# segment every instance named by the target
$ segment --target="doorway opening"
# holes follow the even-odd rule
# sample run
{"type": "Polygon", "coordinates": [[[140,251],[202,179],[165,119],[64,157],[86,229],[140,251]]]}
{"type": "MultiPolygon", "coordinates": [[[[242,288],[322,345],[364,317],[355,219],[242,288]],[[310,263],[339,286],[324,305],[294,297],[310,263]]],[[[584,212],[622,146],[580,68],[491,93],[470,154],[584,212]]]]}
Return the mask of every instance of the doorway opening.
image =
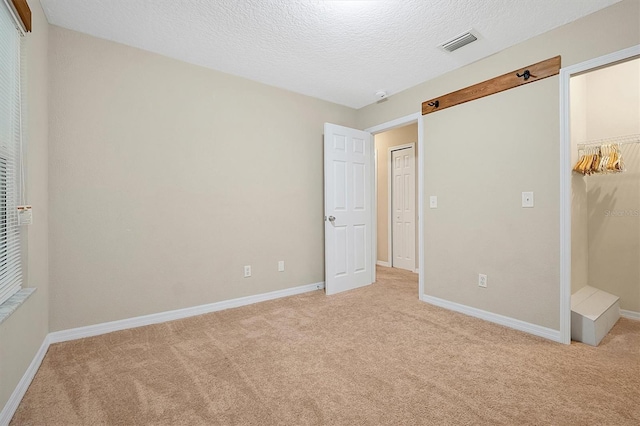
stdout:
{"type": "Polygon", "coordinates": [[[640,44],[627,49],[562,69],[560,74],[561,98],[561,307],[560,339],[564,343],[570,343],[572,336],[572,294],[582,294],[584,289],[619,297],[620,314],[633,318],[640,318],[640,280],[640,266],[629,258],[636,259],[640,252],[640,240],[638,214],[640,207],[639,179],[640,171],[640,125],[637,118],[640,110],[640,81],[638,71],[640,60],[640,44]],[[609,150],[612,145],[624,159],[624,172],[618,174],[615,163],[611,165],[600,162],[598,166],[578,167],[580,156],[584,154],[599,157],[603,149],[609,150]],[[608,107],[601,105],[606,100],[608,107]]]}
{"type": "Polygon", "coordinates": [[[377,256],[376,263],[381,266],[398,268],[417,273],[418,269],[419,240],[418,229],[418,187],[417,172],[418,168],[417,157],[418,123],[413,123],[374,135],[374,144],[376,155],[376,197],[377,221],[376,225],[377,233],[377,256]]]}
{"type": "MultiPolygon", "coordinates": [[[[415,170],[416,178],[416,202],[417,216],[416,221],[417,243],[415,256],[416,262],[415,267],[418,274],[418,296],[419,300],[423,300],[424,290],[424,281],[425,265],[422,256],[424,252],[424,223],[422,219],[424,208],[424,198],[423,194],[424,178],[424,139],[423,120],[421,112],[412,114],[365,129],[374,136],[374,157],[375,165],[374,169],[375,173],[374,181],[375,183],[373,192],[376,217],[374,229],[373,247],[376,252],[375,259],[380,259],[377,254],[378,242],[377,234],[379,226],[385,226],[388,230],[388,202],[382,206],[386,206],[387,218],[386,222],[380,220],[377,216],[379,202],[377,201],[379,187],[378,183],[379,163],[378,156],[380,153],[376,146],[377,142],[380,138],[378,135],[397,129],[414,125],[417,129],[417,136],[415,132],[414,134],[416,166],[415,170]]],[[[387,246],[382,248],[389,254],[388,243],[387,239],[387,246]]]]}
{"type": "Polygon", "coordinates": [[[376,281],[377,237],[377,195],[376,174],[379,170],[375,165],[374,135],[412,124],[417,128],[417,139],[414,149],[418,154],[414,172],[417,176],[417,201],[417,238],[418,242],[413,265],[418,271],[418,298],[423,301],[424,287],[424,266],[419,254],[424,252],[423,224],[420,219],[423,214],[423,166],[424,162],[423,137],[423,121],[420,112],[409,115],[362,130],[326,123],[324,127],[325,257],[325,290],[328,295],[371,284],[376,281]]]}

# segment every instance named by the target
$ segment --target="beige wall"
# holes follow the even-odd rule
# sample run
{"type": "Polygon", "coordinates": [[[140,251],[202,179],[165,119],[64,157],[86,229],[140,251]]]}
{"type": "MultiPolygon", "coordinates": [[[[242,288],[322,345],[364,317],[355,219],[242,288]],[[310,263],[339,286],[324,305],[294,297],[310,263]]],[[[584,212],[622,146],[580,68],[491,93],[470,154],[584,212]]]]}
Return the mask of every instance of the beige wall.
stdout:
{"type": "Polygon", "coordinates": [[[25,40],[27,52],[26,62],[27,116],[26,131],[25,176],[28,201],[34,208],[34,223],[24,230],[27,234],[24,250],[26,260],[25,279],[25,287],[34,287],[38,290],[4,322],[0,326],[0,410],[2,409],[40,347],[48,331],[48,284],[49,280],[48,265],[48,180],[47,173],[48,153],[48,119],[47,112],[48,68],[47,51],[48,25],[38,0],[30,0],[29,4],[32,12],[33,32],[27,35],[25,40]]]}
{"type": "Polygon", "coordinates": [[[640,144],[628,145],[622,148],[627,170],[624,174],[608,176],[590,176],[588,183],[589,229],[589,255],[588,284],[620,297],[620,308],[640,313],[640,144]]]}
{"type": "Polygon", "coordinates": [[[557,329],[559,322],[559,169],[558,146],[559,110],[558,77],[553,77],[538,82],[425,116],[427,156],[424,167],[426,197],[438,195],[438,209],[425,207],[425,294],[535,324],[557,329]],[[535,208],[521,208],[522,191],[534,191],[535,208]],[[478,287],[479,273],[488,275],[488,288],[478,287]]]}
{"type": "MultiPolygon", "coordinates": [[[[586,259],[587,275],[582,282],[572,288],[572,292],[587,284],[619,296],[622,309],[640,312],[640,212],[640,144],[621,146],[627,170],[622,174],[595,175],[584,177],[575,175],[574,180],[579,180],[582,186],[574,189],[574,201],[578,197],[588,200],[585,204],[573,205],[574,216],[587,216],[586,223],[579,222],[580,229],[572,228],[581,234],[573,240],[572,251],[580,253],[581,258],[576,260],[580,270],[586,259]]],[[[579,87],[578,96],[571,99],[571,106],[576,112],[572,118],[572,127],[584,128],[584,132],[578,132],[582,137],[573,138],[576,143],[624,135],[640,134],[640,58],[572,78],[572,88],[579,87]]]]}
{"type": "MultiPolygon", "coordinates": [[[[559,123],[559,77],[553,77],[546,80],[425,116],[425,149],[429,152],[425,164],[425,200],[430,195],[439,195],[439,209],[431,211],[425,205],[425,293],[554,329],[559,329],[559,123]],[[520,191],[535,190],[536,208],[529,210],[520,208],[520,191]],[[477,275],[480,271],[489,274],[489,287],[481,293],[477,285],[477,275]],[[509,120],[524,124],[519,132],[509,120]],[[470,153],[481,155],[472,162],[466,156],[470,153]],[[487,254],[477,246],[486,248],[487,254]]],[[[358,126],[365,128],[419,111],[421,102],[559,54],[564,67],[640,43],[640,3],[635,0],[625,1],[508,49],[502,52],[390,97],[386,102],[368,106],[358,111],[358,126]]]]}
{"type": "Polygon", "coordinates": [[[625,62],[582,75],[586,81],[587,98],[586,107],[586,135],[589,140],[608,138],[614,136],[628,135],[640,133],[640,58],[625,62]]]}
{"type": "MultiPolygon", "coordinates": [[[[389,196],[388,192],[389,178],[389,148],[396,146],[415,143],[416,173],[417,180],[418,136],[418,125],[415,123],[375,135],[375,147],[377,154],[377,260],[384,262],[389,262],[389,210],[389,196]]],[[[415,220],[416,234],[416,257],[418,254],[418,225],[417,220],[418,186],[416,182],[416,216],[415,220]]]]}
{"type": "Polygon", "coordinates": [[[323,122],[355,126],[355,110],[235,77],[61,28],[50,27],[51,83],[50,209],[51,219],[51,331],[193,306],[324,281],[323,214],[323,122]],[[253,277],[243,279],[243,265],[252,265],[253,277]],[[286,261],[286,272],[277,272],[277,261],[286,261]]]}

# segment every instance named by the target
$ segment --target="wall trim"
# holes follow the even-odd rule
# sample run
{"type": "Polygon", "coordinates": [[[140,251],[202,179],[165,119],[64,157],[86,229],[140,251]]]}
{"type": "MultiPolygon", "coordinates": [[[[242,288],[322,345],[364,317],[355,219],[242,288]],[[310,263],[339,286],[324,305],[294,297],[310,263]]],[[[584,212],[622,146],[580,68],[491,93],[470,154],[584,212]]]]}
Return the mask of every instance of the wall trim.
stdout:
{"type": "Polygon", "coordinates": [[[560,329],[561,343],[570,344],[571,339],[571,223],[572,194],[571,189],[571,145],[570,122],[570,78],[573,76],[640,56],[640,44],[631,47],[570,66],[561,69],[559,78],[560,96],[560,150],[559,154],[560,160],[560,329]]]}
{"type": "Polygon", "coordinates": [[[553,341],[561,343],[561,335],[560,331],[533,324],[520,320],[486,311],[480,309],[438,298],[433,296],[423,295],[421,300],[427,303],[467,315],[504,326],[530,334],[545,338],[553,341]]]}
{"type": "Polygon", "coordinates": [[[16,387],[2,410],[0,413],[0,426],[5,426],[9,424],[13,416],[39,368],[46,354],[50,344],[49,335],[46,335],[39,349],[16,387]]]}
{"type": "MultiPolygon", "coordinates": [[[[386,267],[393,267],[387,262],[378,260],[376,263],[376,265],[386,267]]],[[[419,268],[415,268],[412,272],[417,274],[421,273],[420,272],[419,268]]]]}
{"type": "Polygon", "coordinates": [[[130,318],[70,329],[49,333],[50,344],[95,336],[117,331],[176,320],[232,308],[244,306],[264,301],[271,300],[324,289],[324,281],[311,284],[255,295],[233,299],[186,308],[130,318]]]}
{"type": "Polygon", "coordinates": [[[621,316],[628,319],[636,320],[640,320],[640,312],[638,312],[627,310],[622,310],[621,308],[620,312],[620,316],[621,316]]]}
{"type": "Polygon", "coordinates": [[[420,113],[418,113],[419,117],[418,122],[418,186],[418,221],[419,245],[417,257],[418,263],[417,265],[419,286],[419,300],[425,292],[425,252],[424,225],[425,221],[424,208],[424,187],[425,183],[424,176],[425,152],[424,120],[420,113]]]}
{"type": "Polygon", "coordinates": [[[413,123],[418,121],[421,117],[421,113],[414,113],[392,120],[386,122],[378,125],[366,128],[365,131],[370,133],[375,134],[391,130],[396,128],[405,126],[413,123]]]}

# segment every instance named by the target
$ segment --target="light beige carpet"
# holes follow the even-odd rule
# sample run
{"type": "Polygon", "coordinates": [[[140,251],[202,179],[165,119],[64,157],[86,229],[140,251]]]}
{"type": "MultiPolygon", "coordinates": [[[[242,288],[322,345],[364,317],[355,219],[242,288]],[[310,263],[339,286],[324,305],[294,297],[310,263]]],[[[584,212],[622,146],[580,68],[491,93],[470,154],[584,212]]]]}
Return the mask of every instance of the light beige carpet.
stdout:
{"type": "Polygon", "coordinates": [[[576,342],[567,347],[417,301],[417,275],[380,267],[378,284],[328,298],[320,291],[163,324],[52,345],[15,415],[11,425],[301,425],[312,424],[373,425],[466,425],[640,425],[640,322],[621,319],[597,349],[576,342]]]}

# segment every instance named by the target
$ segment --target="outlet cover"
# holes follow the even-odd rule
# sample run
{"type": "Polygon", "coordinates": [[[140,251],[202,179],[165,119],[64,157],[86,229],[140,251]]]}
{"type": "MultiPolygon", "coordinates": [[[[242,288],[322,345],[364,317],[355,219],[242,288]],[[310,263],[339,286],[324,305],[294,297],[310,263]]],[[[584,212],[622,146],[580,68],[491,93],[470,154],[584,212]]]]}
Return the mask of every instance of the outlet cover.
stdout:
{"type": "Polygon", "coordinates": [[[279,261],[278,264],[278,270],[279,272],[283,272],[285,269],[285,265],[284,261],[279,261]]]}
{"type": "Polygon", "coordinates": [[[479,274],[479,278],[478,283],[479,287],[481,287],[486,288],[488,279],[486,274],[479,274]]]}
{"type": "Polygon", "coordinates": [[[534,193],[532,192],[522,192],[522,207],[525,208],[533,208],[534,206],[534,193]]]}
{"type": "Polygon", "coordinates": [[[245,265],[244,268],[244,278],[251,277],[251,266],[249,265],[245,265]]]}

